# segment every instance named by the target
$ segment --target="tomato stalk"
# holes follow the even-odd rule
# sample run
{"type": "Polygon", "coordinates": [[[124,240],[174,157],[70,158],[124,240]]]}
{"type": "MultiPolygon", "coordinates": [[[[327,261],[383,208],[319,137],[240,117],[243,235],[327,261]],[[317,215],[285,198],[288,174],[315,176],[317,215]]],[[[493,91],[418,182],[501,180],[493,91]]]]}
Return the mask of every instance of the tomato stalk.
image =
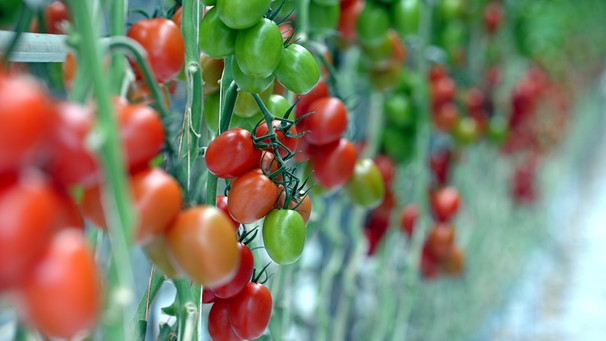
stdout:
{"type": "MultiPolygon", "coordinates": [[[[111,36],[124,36],[126,32],[126,20],[127,16],[128,0],[113,0],[112,4],[110,7],[110,26],[109,28],[111,36]]],[[[123,56],[113,54],[110,65],[111,89],[114,95],[120,94],[120,89],[122,88],[126,67],[126,61],[123,56]]]]}
{"type": "Polygon", "coordinates": [[[152,266],[148,285],[146,291],[140,299],[135,315],[133,318],[132,324],[134,327],[134,335],[133,340],[145,340],[146,336],[147,323],[149,308],[156,295],[163,284],[166,278],[152,266]]]}
{"type": "Polygon", "coordinates": [[[194,300],[193,290],[198,290],[201,286],[193,284],[187,279],[180,279],[174,281],[177,292],[177,300],[179,308],[177,312],[177,316],[179,325],[178,332],[178,340],[182,341],[197,340],[198,338],[198,320],[199,316],[198,305],[194,300]]]}
{"type": "Polygon", "coordinates": [[[371,158],[375,156],[379,148],[379,144],[383,122],[383,115],[384,117],[383,108],[384,97],[381,93],[374,91],[370,95],[370,104],[367,117],[368,121],[366,123],[367,128],[366,135],[366,145],[361,159],[366,158],[371,158]]]}
{"type": "Polygon", "coordinates": [[[110,98],[109,83],[103,74],[100,48],[97,43],[98,35],[89,2],[78,0],[69,0],[68,4],[74,19],[75,26],[80,36],[78,47],[83,67],[90,70],[98,112],[97,119],[97,128],[102,138],[99,147],[99,155],[107,181],[104,185],[102,198],[108,224],[108,230],[110,242],[112,249],[112,267],[116,271],[110,271],[109,293],[107,306],[108,312],[105,319],[105,336],[109,339],[125,339],[128,321],[125,312],[132,303],[134,283],[129,248],[132,238],[132,231],[135,220],[132,200],[124,171],[125,167],[123,161],[117,126],[110,98]]]}

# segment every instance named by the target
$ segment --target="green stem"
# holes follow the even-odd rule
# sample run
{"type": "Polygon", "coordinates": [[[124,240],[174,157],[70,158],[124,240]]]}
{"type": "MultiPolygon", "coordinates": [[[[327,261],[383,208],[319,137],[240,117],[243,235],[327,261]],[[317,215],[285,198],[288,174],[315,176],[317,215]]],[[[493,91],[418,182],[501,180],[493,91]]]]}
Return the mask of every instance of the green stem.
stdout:
{"type": "Polygon", "coordinates": [[[159,290],[165,281],[165,277],[152,266],[148,287],[143,295],[140,299],[135,315],[131,323],[134,327],[134,340],[145,340],[146,336],[146,331],[149,308],[159,290]]]}
{"type": "Polygon", "coordinates": [[[109,293],[108,297],[109,301],[107,309],[112,312],[105,321],[106,332],[105,336],[109,339],[125,339],[128,321],[125,312],[132,304],[134,288],[134,281],[129,250],[135,218],[130,194],[128,188],[119,138],[117,125],[111,102],[108,80],[104,75],[102,68],[101,52],[97,42],[98,36],[88,1],[76,0],[69,0],[68,4],[77,30],[80,35],[79,48],[83,68],[90,70],[97,107],[97,130],[100,136],[99,155],[106,180],[103,186],[103,206],[105,211],[111,248],[112,262],[115,267],[115,277],[110,275],[111,281],[108,286],[109,293]]]}
{"type": "Polygon", "coordinates": [[[373,91],[370,96],[370,105],[368,115],[366,143],[366,146],[364,150],[363,158],[373,158],[377,153],[379,148],[379,144],[383,122],[383,106],[384,96],[376,91],[373,91]]]}
{"type": "MultiPolygon", "coordinates": [[[[198,318],[199,316],[198,305],[194,300],[192,293],[192,285],[190,281],[185,279],[174,280],[174,282],[177,292],[177,300],[179,309],[177,314],[179,326],[178,333],[178,340],[183,341],[198,340],[198,318]]],[[[198,288],[201,286],[193,285],[198,288]]]]}
{"type": "Polygon", "coordinates": [[[296,27],[296,31],[299,42],[303,44],[307,41],[309,32],[309,4],[310,0],[298,0],[297,17],[297,23],[298,27],[296,27]]]}
{"type": "MultiPolygon", "coordinates": [[[[126,20],[127,16],[128,0],[112,0],[110,8],[110,36],[124,36],[126,32],[126,20]]],[[[125,57],[118,55],[113,55],[112,58],[110,67],[111,85],[112,94],[116,95],[120,94],[125,73],[126,64],[125,57]]]]}

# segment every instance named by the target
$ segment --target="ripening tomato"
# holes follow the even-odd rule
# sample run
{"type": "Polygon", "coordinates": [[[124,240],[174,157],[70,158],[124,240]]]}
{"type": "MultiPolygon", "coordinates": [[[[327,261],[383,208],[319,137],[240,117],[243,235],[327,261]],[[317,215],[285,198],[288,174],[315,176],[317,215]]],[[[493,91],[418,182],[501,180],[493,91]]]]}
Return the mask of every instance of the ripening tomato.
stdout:
{"type": "Polygon", "coordinates": [[[236,273],[240,260],[240,255],[237,245],[237,239],[232,224],[227,216],[216,207],[201,205],[182,211],[166,232],[166,237],[170,251],[179,266],[194,282],[206,286],[218,286],[227,283],[236,273]]]}
{"type": "Polygon", "coordinates": [[[311,199],[309,195],[298,196],[294,196],[289,203],[288,207],[285,207],[286,194],[285,191],[281,191],[277,208],[281,208],[286,209],[286,208],[294,210],[299,213],[303,217],[304,222],[306,226],[311,216],[312,207],[312,203],[311,199]]]}
{"type": "Polygon", "coordinates": [[[290,44],[283,50],[281,59],[275,71],[276,79],[285,87],[290,91],[296,94],[307,94],[317,84],[320,79],[320,70],[317,62],[311,53],[303,46],[296,44],[290,44]]]}
{"type": "Polygon", "coordinates": [[[64,86],[67,91],[71,91],[72,85],[77,73],[77,61],[75,56],[72,52],[68,52],[62,66],[62,70],[63,82],[64,86]]]}
{"type": "Polygon", "coordinates": [[[83,331],[91,329],[98,320],[102,299],[101,281],[92,252],[88,249],[82,231],[75,229],[64,229],[56,233],[36,265],[32,268],[30,273],[19,288],[17,295],[20,303],[19,307],[25,319],[46,335],[63,338],[70,338],[83,331]]]}
{"type": "Polygon", "coordinates": [[[431,89],[432,103],[435,107],[451,101],[454,99],[456,92],[456,85],[453,79],[447,76],[445,76],[431,83],[431,89]]]}
{"type": "Polygon", "coordinates": [[[269,7],[271,0],[216,0],[216,6],[220,18],[227,26],[233,29],[246,29],[251,27],[258,23],[263,17],[263,16],[269,7]]]}
{"type": "Polygon", "coordinates": [[[254,258],[250,248],[242,243],[238,243],[238,248],[240,255],[240,262],[235,275],[230,281],[218,287],[212,287],[210,288],[217,297],[223,299],[228,299],[238,294],[247,284],[251,279],[254,268],[254,258]]]}
{"type": "Polygon", "coordinates": [[[387,31],[379,43],[371,46],[361,45],[362,56],[364,57],[365,64],[370,68],[382,69],[387,67],[391,61],[394,48],[393,43],[387,31]]]}
{"type": "Polygon", "coordinates": [[[390,24],[389,11],[381,5],[368,1],[364,5],[358,16],[357,25],[356,24],[358,41],[363,45],[370,46],[375,46],[381,43],[388,31],[390,24]]]}
{"type": "MultiPolygon", "coordinates": [[[[171,20],[164,18],[153,18],[138,21],[131,26],[126,36],[140,43],[147,53],[148,60],[156,79],[160,83],[167,82],[179,74],[184,64],[185,46],[181,32],[178,26],[171,20]]],[[[141,78],[141,71],[135,66],[135,71],[141,78]]]]}
{"type": "Polygon", "coordinates": [[[232,55],[234,51],[234,49],[237,31],[230,28],[220,19],[217,7],[213,7],[205,14],[200,22],[199,31],[199,41],[200,49],[211,58],[220,59],[232,55]]]}
{"type": "Polygon", "coordinates": [[[204,84],[203,93],[205,96],[213,94],[218,92],[220,88],[220,81],[223,73],[224,65],[224,60],[212,58],[202,52],[200,54],[200,66],[202,69],[202,76],[204,84]]]}
{"type": "Polygon", "coordinates": [[[180,275],[177,264],[170,254],[165,235],[163,234],[155,237],[141,246],[147,257],[150,261],[162,274],[168,278],[176,278],[180,275]]]}
{"type": "Polygon", "coordinates": [[[25,76],[8,76],[0,75],[0,151],[0,173],[19,168],[35,161],[37,149],[44,140],[48,127],[52,126],[51,122],[53,117],[51,110],[52,106],[43,88],[32,78],[25,76]]]}
{"type": "Polygon", "coordinates": [[[281,59],[284,50],[281,32],[276,23],[266,18],[264,18],[253,26],[247,29],[238,31],[236,38],[234,50],[234,56],[238,65],[243,73],[248,76],[258,78],[264,78],[270,76],[276,69],[281,59]]]}
{"type": "Polygon", "coordinates": [[[357,161],[352,175],[345,185],[348,196],[354,203],[367,208],[373,208],[380,204],[384,197],[385,193],[385,186],[383,181],[381,172],[372,159],[362,159],[357,161]]]}
{"type": "Polygon", "coordinates": [[[410,239],[414,231],[415,223],[419,215],[419,209],[417,205],[413,203],[406,205],[403,209],[401,213],[401,228],[410,239]]]}
{"type": "Polygon", "coordinates": [[[214,303],[209,312],[208,321],[208,329],[209,335],[212,341],[244,341],[244,339],[237,335],[232,327],[229,317],[229,300],[219,300],[214,303]]]}
{"type": "Polygon", "coordinates": [[[52,2],[45,8],[44,13],[44,21],[46,33],[53,34],[67,34],[63,28],[63,21],[70,21],[70,16],[69,11],[66,5],[61,1],[57,0],[52,2]]]}
{"type": "Polygon", "coordinates": [[[469,116],[465,116],[459,118],[453,128],[453,136],[457,142],[461,145],[468,145],[474,142],[479,138],[480,132],[480,127],[475,119],[469,116]]]}
{"type": "Polygon", "coordinates": [[[347,109],[342,101],[336,97],[325,97],[316,100],[309,105],[308,110],[314,113],[307,116],[302,120],[303,128],[307,131],[303,138],[310,144],[318,146],[328,144],[332,142],[338,141],[347,129],[347,109]]]}
{"type": "Polygon", "coordinates": [[[454,245],[449,254],[443,261],[441,265],[441,269],[447,274],[451,276],[459,276],[463,270],[464,262],[464,254],[462,250],[454,245]]]}
{"type": "Polygon", "coordinates": [[[272,297],[270,291],[264,285],[257,283],[249,282],[239,294],[229,300],[229,319],[236,334],[245,339],[255,339],[262,335],[269,323],[272,310],[272,297]]]}
{"type": "Polygon", "coordinates": [[[382,93],[386,93],[395,89],[399,82],[403,71],[403,63],[397,60],[391,60],[386,66],[382,66],[378,68],[371,68],[369,71],[369,79],[371,84],[373,88],[382,93]]]}
{"type": "Polygon", "coordinates": [[[228,208],[231,216],[237,221],[243,224],[247,224],[252,223],[264,217],[274,208],[280,193],[278,186],[270,179],[265,175],[261,169],[256,168],[248,171],[237,178],[234,182],[228,194],[228,208]]]}
{"type": "Polygon", "coordinates": [[[0,179],[0,230],[0,291],[19,284],[26,270],[29,270],[52,234],[55,224],[60,218],[60,207],[52,187],[41,174],[34,172],[26,172],[21,174],[4,174],[0,179]]]}
{"type": "Polygon", "coordinates": [[[460,204],[460,197],[458,192],[455,188],[451,187],[444,187],[439,189],[432,194],[430,199],[433,213],[436,219],[441,222],[448,222],[456,215],[459,210],[460,204]]]}
{"type": "Polygon", "coordinates": [[[313,148],[311,153],[311,163],[313,170],[313,175],[318,184],[329,189],[337,188],[343,186],[349,179],[352,175],[354,170],[357,157],[357,153],[354,145],[349,141],[345,139],[341,139],[328,145],[313,148]]]}
{"type": "Polygon", "coordinates": [[[459,118],[459,111],[457,107],[454,103],[446,103],[436,107],[432,112],[432,117],[435,128],[441,131],[446,132],[451,132],[456,125],[459,118]]]}
{"type": "Polygon", "coordinates": [[[262,231],[263,241],[265,249],[272,260],[278,264],[283,265],[291,264],[297,261],[302,254],[305,242],[305,222],[300,214],[294,210],[286,209],[277,209],[270,212],[264,219],[262,231]]]}
{"type": "Polygon", "coordinates": [[[451,250],[454,245],[455,237],[455,231],[452,225],[445,223],[438,223],[431,228],[426,241],[429,253],[437,260],[440,261],[444,260],[450,254],[451,250]]]}
{"type": "MultiPolygon", "coordinates": [[[[287,129],[289,123],[279,120],[273,120],[272,125],[273,131],[276,136],[276,138],[283,146],[278,147],[278,151],[280,156],[284,157],[290,153],[288,152],[295,152],[297,147],[298,142],[297,131],[296,126],[293,124],[287,129]]],[[[268,134],[268,127],[266,121],[256,128],[255,132],[255,136],[259,138],[268,134]]],[[[262,140],[262,142],[271,145],[271,141],[269,137],[262,140]]]]}
{"type": "Polygon", "coordinates": [[[232,128],[217,137],[209,144],[205,154],[206,165],[211,173],[220,178],[231,178],[236,177],[257,166],[262,152],[254,146],[251,133],[241,128],[232,128]]]}

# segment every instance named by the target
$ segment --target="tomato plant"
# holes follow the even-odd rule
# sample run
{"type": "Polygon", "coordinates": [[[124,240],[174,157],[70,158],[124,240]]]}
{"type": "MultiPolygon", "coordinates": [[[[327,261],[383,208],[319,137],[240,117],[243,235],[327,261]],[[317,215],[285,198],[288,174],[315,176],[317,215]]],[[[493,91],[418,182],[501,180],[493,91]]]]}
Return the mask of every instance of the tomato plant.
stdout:
{"type": "Polygon", "coordinates": [[[246,29],[251,27],[258,23],[262,18],[269,6],[272,0],[216,0],[216,7],[220,18],[227,26],[233,29],[246,29]]]}
{"type": "Polygon", "coordinates": [[[296,262],[302,254],[305,242],[305,222],[300,214],[294,210],[284,209],[278,209],[270,212],[264,219],[262,232],[265,249],[272,260],[278,264],[284,265],[296,262]]]}
{"type": "MultiPolygon", "coordinates": [[[[278,120],[273,120],[272,123],[273,132],[276,134],[276,139],[283,145],[278,148],[278,152],[282,157],[286,156],[290,152],[295,152],[297,149],[298,140],[296,126],[292,124],[288,127],[289,124],[284,121],[278,120]]],[[[259,138],[267,135],[269,131],[268,132],[268,127],[266,122],[264,122],[256,128],[255,133],[256,137],[259,138]]],[[[269,146],[271,142],[269,137],[261,140],[261,142],[266,144],[269,146]]]]}

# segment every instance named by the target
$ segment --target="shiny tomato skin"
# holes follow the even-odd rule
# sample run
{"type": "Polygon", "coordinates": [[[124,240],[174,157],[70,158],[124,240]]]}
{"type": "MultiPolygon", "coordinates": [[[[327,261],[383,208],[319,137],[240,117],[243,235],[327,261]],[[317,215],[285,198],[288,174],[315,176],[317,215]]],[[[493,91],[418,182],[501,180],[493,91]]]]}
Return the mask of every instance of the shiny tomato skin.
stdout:
{"type": "Polygon", "coordinates": [[[208,318],[208,329],[209,335],[212,341],[243,341],[245,340],[236,334],[231,325],[229,318],[229,300],[218,299],[213,305],[210,310],[208,318]]]}
{"type": "Polygon", "coordinates": [[[316,1],[309,1],[309,21],[308,25],[310,33],[315,35],[332,34],[336,29],[339,21],[340,13],[340,8],[339,4],[322,5],[317,3],[316,1]]]}
{"type": "MultiPolygon", "coordinates": [[[[273,132],[275,133],[277,140],[281,142],[284,147],[280,146],[278,147],[278,151],[280,156],[284,157],[290,152],[294,153],[297,149],[298,139],[297,137],[290,137],[297,135],[297,130],[295,125],[293,125],[287,130],[285,129],[286,127],[281,128],[282,122],[281,120],[273,120],[272,123],[273,132]],[[286,130],[288,134],[285,134],[282,129],[286,130]]],[[[267,123],[265,122],[258,126],[255,132],[256,137],[259,138],[268,134],[269,133],[267,123]]],[[[271,142],[270,138],[266,138],[261,141],[264,143],[270,144],[271,142]]]]}
{"type": "Polygon", "coordinates": [[[369,1],[367,1],[359,13],[356,27],[358,40],[361,44],[369,47],[372,46],[376,46],[380,44],[387,33],[390,23],[389,13],[387,9],[382,6],[369,1]]]}
{"type": "MultiPolygon", "coordinates": [[[[319,81],[308,93],[301,95],[300,94],[295,96],[295,100],[299,100],[298,101],[295,107],[295,118],[298,118],[309,112],[308,108],[310,104],[314,102],[315,100],[329,96],[329,91],[327,83],[321,79],[319,81]]],[[[303,126],[302,121],[297,124],[298,127],[299,125],[303,126]]],[[[298,129],[301,131],[302,129],[298,129]]]]}
{"type": "Polygon", "coordinates": [[[206,54],[212,58],[216,58],[218,59],[228,57],[234,53],[234,49],[237,31],[230,28],[221,21],[217,7],[213,7],[205,14],[200,22],[199,31],[199,41],[200,49],[206,54]]]}
{"type": "Polygon", "coordinates": [[[234,56],[242,72],[249,77],[262,78],[270,76],[278,66],[282,57],[283,49],[282,35],[279,28],[276,23],[266,18],[259,21],[253,26],[247,29],[238,31],[236,38],[234,50],[234,56]]]}
{"type": "Polygon", "coordinates": [[[381,173],[378,167],[372,159],[361,159],[356,162],[352,176],[350,178],[345,185],[345,188],[349,198],[355,203],[366,208],[373,208],[379,205],[383,199],[385,194],[385,187],[381,173]]]}
{"type": "Polygon", "coordinates": [[[16,169],[35,162],[37,149],[45,139],[48,127],[52,125],[52,119],[51,104],[43,88],[32,78],[25,76],[0,76],[0,122],[0,173],[16,169]]]}
{"type": "Polygon", "coordinates": [[[280,193],[278,186],[273,181],[263,174],[259,168],[250,170],[238,177],[232,186],[228,195],[228,208],[231,216],[237,221],[243,224],[247,224],[252,223],[264,217],[274,208],[280,193]]]}
{"type": "Polygon", "coordinates": [[[346,139],[339,139],[341,140],[325,146],[316,147],[312,149],[311,163],[315,180],[322,186],[331,189],[337,188],[343,186],[349,179],[353,173],[357,157],[357,153],[354,145],[346,139]]]}
{"type": "Polygon", "coordinates": [[[60,207],[52,187],[44,176],[38,173],[29,171],[19,174],[4,174],[0,179],[0,216],[4,218],[0,219],[0,290],[18,285],[27,271],[33,264],[52,234],[57,222],[60,222],[60,207]]]}
{"type": "Polygon", "coordinates": [[[227,205],[228,200],[227,196],[223,195],[221,195],[216,197],[216,207],[220,209],[222,211],[228,216],[232,223],[235,231],[237,232],[240,226],[240,223],[239,223],[233,219],[229,213],[228,208],[228,203],[227,205]]]}
{"type": "Polygon", "coordinates": [[[270,7],[271,0],[216,0],[216,6],[221,20],[229,27],[233,29],[246,29],[251,27],[258,23],[258,21],[262,19],[266,11],[270,7]]]}
{"type": "Polygon", "coordinates": [[[293,210],[285,209],[277,209],[270,212],[264,219],[262,231],[263,241],[266,251],[271,259],[278,264],[283,265],[291,264],[297,261],[300,257],[303,251],[305,242],[305,222],[300,214],[293,210]]]}
{"type": "Polygon", "coordinates": [[[236,177],[257,166],[262,152],[254,146],[251,133],[246,130],[239,128],[232,128],[217,137],[209,144],[205,154],[206,165],[211,173],[216,176],[222,178],[231,178],[236,177]]]}
{"type": "Polygon", "coordinates": [[[148,106],[135,104],[123,105],[117,104],[117,116],[120,139],[127,165],[131,171],[145,166],[160,152],[165,141],[165,133],[163,125],[159,115],[155,110],[148,106]]]}
{"type": "Polygon", "coordinates": [[[432,211],[436,219],[441,222],[445,222],[449,221],[456,215],[459,210],[460,204],[460,197],[458,192],[455,188],[451,187],[443,187],[431,195],[431,201],[432,211]]]}
{"type": "Polygon", "coordinates": [[[254,258],[250,248],[242,243],[238,243],[238,248],[240,255],[240,261],[238,269],[234,277],[227,283],[218,287],[210,288],[217,297],[221,299],[228,299],[238,294],[251,279],[254,268],[254,258]]]}
{"type": "Polygon", "coordinates": [[[168,278],[178,278],[180,274],[177,264],[170,254],[165,235],[163,234],[155,237],[141,246],[145,254],[150,261],[156,268],[159,271],[168,278]]]}
{"type": "Polygon", "coordinates": [[[335,97],[324,97],[313,102],[309,105],[308,110],[314,113],[305,117],[302,122],[304,128],[307,132],[303,137],[309,144],[318,146],[328,144],[339,140],[346,130],[348,121],[347,116],[347,109],[342,101],[335,97]]]}
{"type": "Polygon", "coordinates": [[[283,50],[281,59],[274,73],[278,81],[285,87],[292,92],[298,94],[304,94],[309,92],[317,84],[320,79],[320,69],[317,62],[311,53],[303,46],[296,44],[290,44],[283,50]]]}
{"type": "Polygon", "coordinates": [[[66,34],[66,33],[62,26],[62,22],[69,21],[70,15],[67,6],[61,1],[57,0],[52,2],[45,8],[44,13],[44,20],[46,33],[53,34],[66,34]]]}
{"type": "Polygon", "coordinates": [[[166,236],[170,252],[184,273],[196,283],[206,286],[217,286],[227,283],[236,273],[240,259],[240,254],[237,247],[237,239],[232,224],[227,216],[216,207],[201,205],[182,211],[166,232],[166,236]]]}
{"type": "Polygon", "coordinates": [[[229,300],[229,319],[236,334],[245,339],[255,339],[262,335],[269,323],[272,310],[272,297],[268,288],[259,283],[249,282],[238,295],[229,300]]]}
{"type": "Polygon", "coordinates": [[[102,296],[101,279],[96,266],[92,252],[88,249],[82,230],[72,229],[64,229],[55,234],[41,257],[19,289],[18,294],[21,310],[26,320],[32,324],[44,334],[64,338],[70,338],[83,331],[91,329],[98,320],[101,306],[102,296]]]}
{"type": "Polygon", "coordinates": [[[347,42],[352,43],[357,39],[357,35],[356,28],[358,16],[364,5],[364,2],[360,0],[355,0],[345,4],[341,3],[341,10],[337,27],[337,31],[339,32],[339,37],[347,42]]]}
{"type": "Polygon", "coordinates": [[[202,304],[208,304],[213,303],[220,300],[214,293],[212,290],[207,287],[204,287],[203,290],[201,300],[202,304]]]}
{"type": "Polygon", "coordinates": [[[392,23],[399,36],[403,39],[411,35],[418,34],[422,2],[421,0],[395,0],[392,8],[391,15],[392,23]]]}
{"type": "Polygon", "coordinates": [[[249,75],[245,75],[233,57],[231,64],[232,75],[234,80],[238,86],[239,89],[245,91],[252,93],[260,93],[267,89],[274,81],[274,75],[272,74],[266,77],[257,78],[248,76],[249,75]]]}
{"type": "MultiPolygon", "coordinates": [[[[184,65],[185,46],[183,37],[179,28],[173,21],[165,18],[153,18],[138,21],[131,26],[126,36],[140,43],[147,53],[148,60],[156,79],[160,83],[166,82],[177,76],[184,65]]],[[[137,67],[135,67],[135,73],[141,74],[137,67]]]]}

